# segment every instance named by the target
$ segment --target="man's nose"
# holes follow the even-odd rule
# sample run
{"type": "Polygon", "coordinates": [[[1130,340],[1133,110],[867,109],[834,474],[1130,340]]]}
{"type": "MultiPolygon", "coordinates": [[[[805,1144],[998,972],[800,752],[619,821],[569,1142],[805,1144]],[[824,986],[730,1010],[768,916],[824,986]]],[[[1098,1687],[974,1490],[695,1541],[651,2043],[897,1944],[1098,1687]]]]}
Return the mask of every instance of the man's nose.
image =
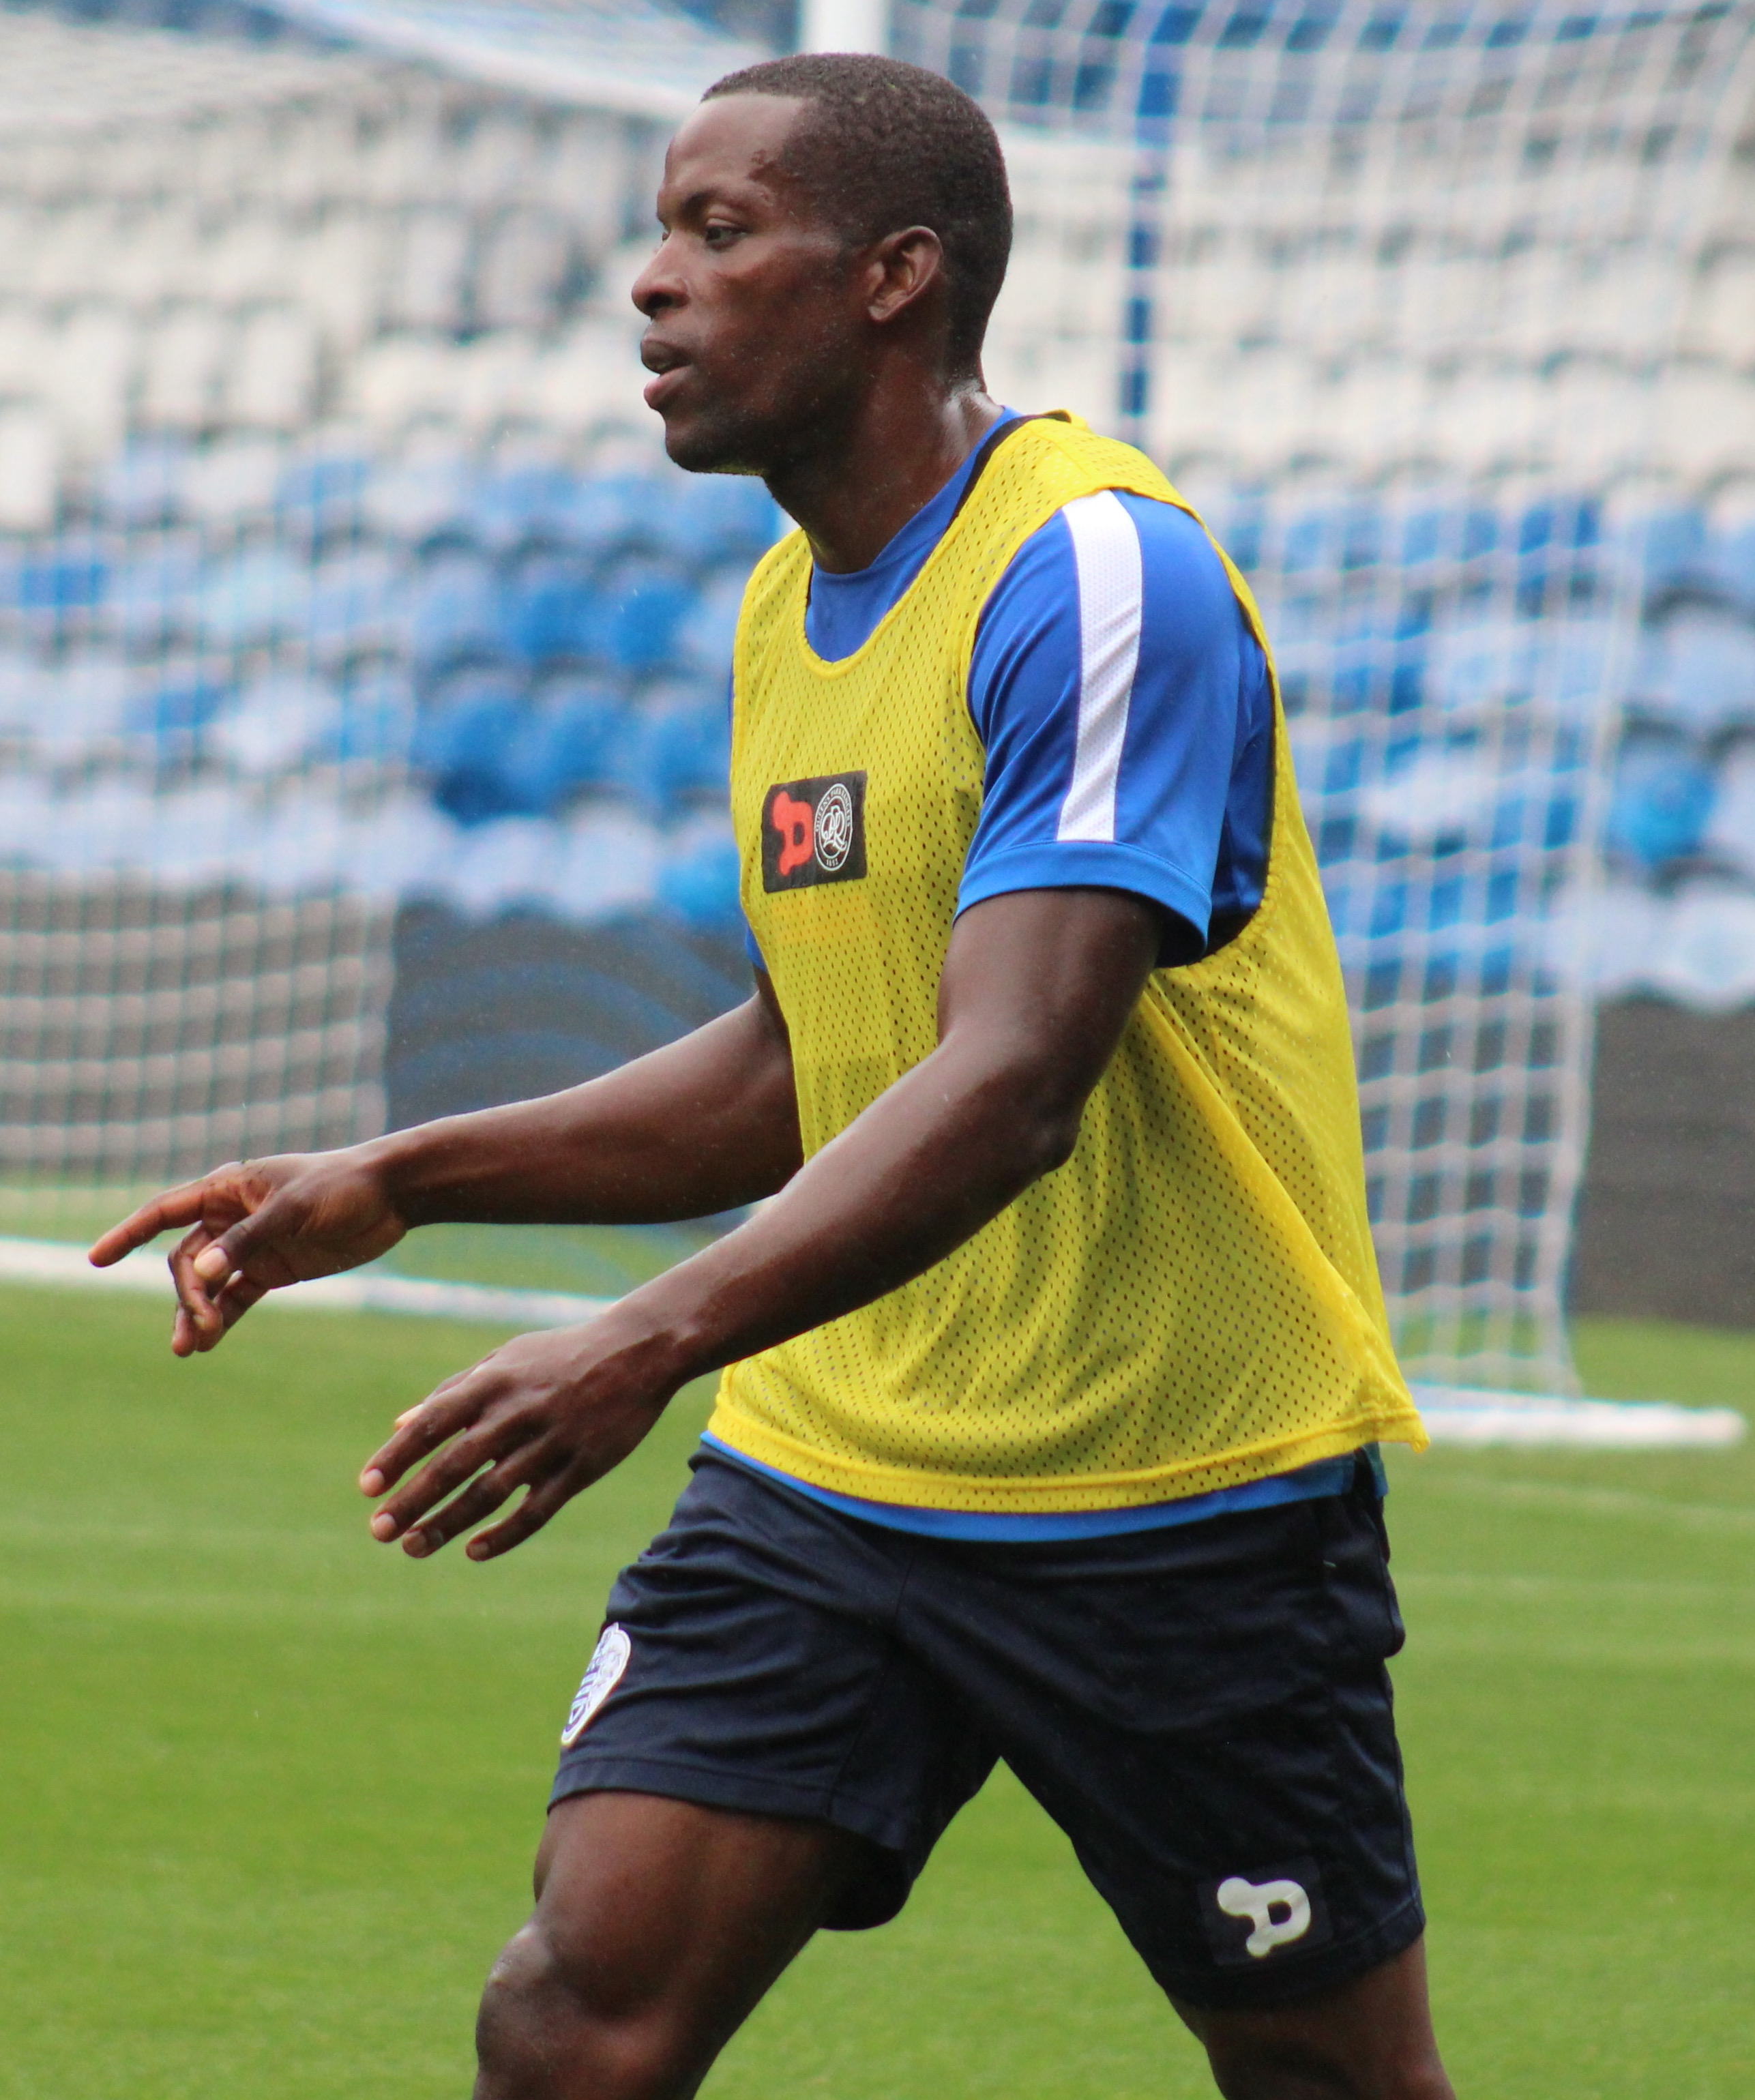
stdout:
{"type": "Polygon", "coordinates": [[[650,319],[671,307],[681,303],[683,296],[680,280],[670,260],[671,244],[667,239],[639,275],[631,289],[631,301],[642,314],[650,319]]]}

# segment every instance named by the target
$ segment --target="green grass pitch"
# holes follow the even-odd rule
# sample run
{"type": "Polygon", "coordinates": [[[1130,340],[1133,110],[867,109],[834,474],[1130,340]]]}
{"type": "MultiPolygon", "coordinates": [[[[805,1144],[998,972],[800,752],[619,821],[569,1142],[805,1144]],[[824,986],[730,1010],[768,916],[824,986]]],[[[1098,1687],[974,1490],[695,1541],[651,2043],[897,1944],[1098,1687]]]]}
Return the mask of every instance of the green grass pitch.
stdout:
{"type": "MultiPolygon", "coordinates": [[[[664,1519],[705,1401],[691,1391],[637,1458],[505,1564],[478,1570],[452,1553],[425,1567],[371,1546],[352,1476],[395,1412],[495,1337],[446,1325],[261,1313],[212,1360],[174,1364],[156,1308],[76,1294],[0,1291],[0,2096],[12,2100],[423,2100],[467,2092],[474,2001],[493,1952],[519,1921],[560,1720],[589,1650],[609,1578],[664,1519]]],[[[1430,1905],[1435,1997],[1459,2091],[1484,2100],[1747,2100],[1755,2085],[1749,1949],[1755,1939],[1755,1453],[1621,1456],[1446,1453],[1392,1463],[1391,1522],[1412,1643],[1396,1673],[1430,1905]]],[[[899,1922],[875,1935],[819,1939],[735,2044],[706,2089],[713,2100],[822,2094],[837,2100],[1175,2100],[1209,2091],[1198,2060],[1041,1815],[1003,1774],[956,1824],[899,1922]]],[[[1598,1322],[1581,1339],[1592,1391],[1748,1405],[1755,1389],[1755,1339],[1598,1322]]]]}

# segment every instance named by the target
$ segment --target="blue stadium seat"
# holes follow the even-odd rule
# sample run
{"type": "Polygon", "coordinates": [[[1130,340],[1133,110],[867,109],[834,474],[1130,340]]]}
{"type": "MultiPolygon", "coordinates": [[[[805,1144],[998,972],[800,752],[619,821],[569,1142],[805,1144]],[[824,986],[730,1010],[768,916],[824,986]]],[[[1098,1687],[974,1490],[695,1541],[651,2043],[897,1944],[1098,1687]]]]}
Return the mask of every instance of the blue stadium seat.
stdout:
{"type": "Polygon", "coordinates": [[[1706,547],[1706,524],[1702,511],[1692,506],[1678,506],[1651,514],[1634,523],[1631,534],[1634,554],[1643,574],[1647,598],[1657,597],[1694,577],[1700,569],[1706,547]]]}
{"type": "Polygon", "coordinates": [[[112,523],[139,528],[171,521],[181,512],[185,478],[192,449],[187,440],[166,437],[134,439],[112,460],[99,478],[95,494],[101,514],[112,523]]]}
{"type": "Polygon", "coordinates": [[[355,452],[337,452],[308,455],[293,461],[281,474],[276,490],[275,505],[282,532],[311,543],[354,525],[372,473],[372,461],[366,457],[355,452]]]}
{"type": "Polygon", "coordinates": [[[1747,615],[1755,619],[1755,521],[1751,521],[1715,537],[1709,551],[1708,565],[1710,572],[1727,594],[1747,615]]]}
{"type": "Polygon", "coordinates": [[[1713,775],[1687,738],[1660,731],[1634,730],[1625,739],[1618,757],[1607,828],[1609,850],[1649,874],[1699,852],[1711,814],[1716,790],[1713,775]]]}
{"type": "Polygon", "coordinates": [[[431,554],[417,570],[412,586],[412,644],[417,663],[435,671],[461,660],[496,658],[501,649],[500,590],[496,571],[475,552],[452,545],[431,554]]]}
{"type": "Polygon", "coordinates": [[[197,615],[204,638],[218,647],[236,647],[262,642],[304,626],[310,601],[311,570],[283,547],[257,546],[205,568],[197,592],[197,615]]]}
{"type": "Polygon", "coordinates": [[[130,704],[126,719],[126,728],[148,759],[161,769],[173,770],[191,764],[199,754],[205,730],[230,700],[232,690],[217,673],[204,667],[171,667],[130,704]]]}
{"type": "Polygon", "coordinates": [[[659,901],[695,930],[722,935],[736,935],[742,925],[739,858],[734,843],[728,837],[695,845],[663,867],[659,880],[659,901]]]}
{"type": "Polygon", "coordinates": [[[430,779],[434,801],[460,824],[473,825],[523,811],[503,773],[505,759],[522,732],[526,717],[519,682],[508,674],[466,669],[448,679],[422,709],[414,730],[411,754],[415,766],[430,779]]]}
{"type": "Polygon", "coordinates": [[[542,551],[517,562],[505,581],[500,602],[500,637],[508,654],[536,665],[592,653],[593,598],[591,566],[579,554],[542,551]]]}
{"type": "Polygon", "coordinates": [[[626,701],[611,686],[580,680],[549,689],[537,706],[527,712],[498,768],[511,805],[531,814],[553,814],[584,789],[605,787],[617,780],[620,755],[628,737],[630,717],[626,701]]]}
{"type": "Polygon", "coordinates": [[[738,620],[747,576],[747,567],[743,563],[716,568],[704,580],[699,595],[679,625],[674,645],[678,664],[706,673],[723,674],[729,672],[738,620]]]}
{"type": "Polygon", "coordinates": [[[55,624],[63,615],[96,607],[104,599],[109,582],[113,554],[108,542],[97,536],[77,536],[36,545],[0,570],[1,602],[25,615],[55,624]]]}
{"type": "Polygon", "coordinates": [[[740,556],[750,562],[773,542],[784,520],[761,481],[746,476],[702,474],[682,478],[673,486],[666,521],[666,545],[678,558],[699,567],[740,556]]]}
{"type": "Polygon", "coordinates": [[[330,755],[342,762],[385,763],[408,759],[412,752],[417,720],[412,690],[405,674],[382,667],[351,681],[342,688],[342,707],[330,755]]]}
{"type": "Polygon", "coordinates": [[[624,548],[660,544],[662,501],[651,479],[644,475],[621,474],[598,476],[575,482],[555,514],[554,526],[568,543],[593,558],[603,558],[624,548]]]}
{"type": "Polygon", "coordinates": [[[651,695],[630,723],[627,739],[616,755],[617,784],[645,813],[661,819],[693,801],[722,805],[728,789],[730,733],[728,712],[723,695],[684,689],[651,695]]]}
{"type": "Polygon", "coordinates": [[[497,550],[512,549],[531,540],[567,536],[578,483],[575,477],[558,465],[531,464],[481,476],[474,483],[469,513],[470,523],[484,546],[497,550]]]}
{"type": "Polygon", "coordinates": [[[672,661],[678,630],[695,597],[691,585],[672,567],[646,558],[628,557],[614,562],[599,576],[584,629],[591,654],[623,671],[637,674],[655,672],[672,661]]]}
{"type": "Polygon", "coordinates": [[[159,638],[192,631],[201,571],[199,549],[193,536],[174,532],[140,546],[117,563],[110,576],[105,601],[106,615],[124,639],[136,646],[144,646],[159,638]]]}

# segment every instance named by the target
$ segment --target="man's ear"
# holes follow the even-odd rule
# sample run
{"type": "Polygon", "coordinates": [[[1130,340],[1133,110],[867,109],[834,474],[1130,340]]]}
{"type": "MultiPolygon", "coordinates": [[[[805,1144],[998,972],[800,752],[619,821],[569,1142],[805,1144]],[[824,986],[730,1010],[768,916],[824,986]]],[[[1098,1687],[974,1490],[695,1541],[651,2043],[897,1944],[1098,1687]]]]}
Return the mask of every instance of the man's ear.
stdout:
{"type": "Polygon", "coordinates": [[[871,245],[867,267],[867,315],[875,324],[889,324],[926,295],[944,276],[943,250],[938,236],[928,227],[914,227],[886,236],[871,245]]]}

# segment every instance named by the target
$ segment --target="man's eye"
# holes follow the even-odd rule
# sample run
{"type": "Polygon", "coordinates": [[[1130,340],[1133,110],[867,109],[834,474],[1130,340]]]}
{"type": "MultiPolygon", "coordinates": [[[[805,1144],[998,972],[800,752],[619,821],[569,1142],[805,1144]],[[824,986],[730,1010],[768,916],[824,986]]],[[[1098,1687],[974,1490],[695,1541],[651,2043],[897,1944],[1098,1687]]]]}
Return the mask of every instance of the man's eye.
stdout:
{"type": "Polygon", "coordinates": [[[704,231],[705,242],[711,247],[727,245],[740,236],[741,229],[731,224],[722,223],[709,223],[704,231]]]}

